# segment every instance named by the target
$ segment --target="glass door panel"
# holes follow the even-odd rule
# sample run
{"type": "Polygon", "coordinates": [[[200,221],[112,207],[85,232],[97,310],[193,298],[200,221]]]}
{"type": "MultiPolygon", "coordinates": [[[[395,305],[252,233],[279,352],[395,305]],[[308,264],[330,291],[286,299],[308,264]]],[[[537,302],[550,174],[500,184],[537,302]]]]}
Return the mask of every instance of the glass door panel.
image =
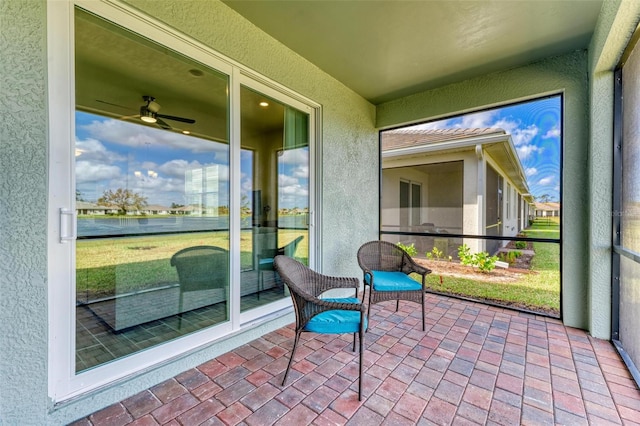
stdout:
{"type": "Polygon", "coordinates": [[[241,257],[242,261],[241,288],[241,312],[246,311],[289,297],[284,285],[273,269],[273,259],[278,253],[293,257],[306,264],[309,260],[309,114],[245,86],[241,86],[241,137],[242,207],[251,210],[242,215],[241,257]]]}
{"type": "Polygon", "coordinates": [[[229,198],[229,137],[228,76],[78,9],[76,15],[76,147],[75,178],[77,239],[75,248],[76,274],[76,372],[83,371],[229,320],[229,198]]]}

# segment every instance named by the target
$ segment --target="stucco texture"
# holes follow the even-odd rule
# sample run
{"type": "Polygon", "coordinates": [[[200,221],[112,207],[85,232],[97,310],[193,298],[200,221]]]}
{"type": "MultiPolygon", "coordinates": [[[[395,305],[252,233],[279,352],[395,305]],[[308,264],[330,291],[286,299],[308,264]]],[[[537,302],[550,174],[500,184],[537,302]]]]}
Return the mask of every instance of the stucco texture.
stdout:
{"type": "MultiPolygon", "coordinates": [[[[359,276],[354,255],[361,242],[378,237],[379,151],[376,128],[432,117],[437,117],[551,92],[563,91],[565,95],[563,274],[563,306],[566,323],[587,329],[590,325],[586,299],[589,281],[600,278],[601,270],[590,279],[589,269],[602,255],[590,259],[590,241],[604,241],[605,234],[588,237],[591,227],[609,222],[591,219],[584,211],[608,196],[606,187],[589,197],[590,186],[601,174],[611,173],[606,166],[595,174],[596,164],[590,161],[589,108],[589,69],[586,52],[578,52],[525,67],[472,80],[380,105],[376,112],[376,108],[331,77],[269,37],[219,1],[158,1],[140,0],[130,4],[262,74],[322,105],[321,177],[320,212],[322,270],[329,273],[359,276]]],[[[47,199],[48,195],[47,60],[47,37],[46,0],[1,0],[0,5],[0,113],[3,118],[0,130],[0,315],[4,329],[0,336],[0,424],[65,424],[192,367],[206,359],[292,320],[286,317],[266,323],[246,334],[151,370],[138,377],[104,387],[99,391],[54,408],[48,397],[48,366],[47,199]]],[[[609,109],[610,86],[602,85],[594,95],[592,109],[609,109]]],[[[609,20],[601,31],[605,47],[616,19],[609,20]]],[[[610,16],[617,17],[619,2],[604,2],[610,16]]],[[[614,31],[629,32],[629,25],[614,31]]],[[[598,295],[591,293],[595,304],[598,295]]]]}
{"type": "MultiPolygon", "coordinates": [[[[47,238],[48,161],[47,92],[47,55],[56,53],[47,51],[47,3],[43,0],[4,0],[0,2],[2,22],[0,111],[3,115],[2,136],[0,148],[1,167],[0,228],[2,237],[0,270],[1,310],[4,328],[0,340],[0,369],[4,383],[0,395],[0,424],[64,424],[111,404],[292,321],[292,316],[266,322],[258,327],[136,377],[54,406],[48,397],[47,238]]],[[[378,146],[374,106],[319,69],[266,35],[219,1],[132,1],[131,5],[244,65],[322,105],[320,156],[318,163],[326,165],[320,170],[318,216],[321,268],[328,274],[358,276],[356,252],[361,242],[377,237],[378,215],[378,146]]]]}
{"type": "Polygon", "coordinates": [[[3,327],[0,336],[0,424],[40,424],[47,411],[47,288],[46,284],[47,262],[47,121],[46,50],[45,1],[3,0],[0,4],[0,59],[0,115],[2,119],[0,130],[0,318],[3,327]]]}

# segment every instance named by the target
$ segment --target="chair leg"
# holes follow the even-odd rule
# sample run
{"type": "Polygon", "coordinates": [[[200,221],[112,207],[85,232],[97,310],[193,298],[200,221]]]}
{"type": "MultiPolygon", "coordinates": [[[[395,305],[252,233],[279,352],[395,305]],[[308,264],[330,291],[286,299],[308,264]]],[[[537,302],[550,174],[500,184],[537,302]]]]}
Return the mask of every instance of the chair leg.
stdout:
{"type": "MultiPolygon", "coordinates": [[[[367,318],[370,318],[370,313],[372,290],[373,292],[372,288],[370,288],[369,297],[369,302],[367,306],[367,318]]],[[[367,322],[367,327],[365,330],[366,333],[368,330],[368,326],[369,324],[367,322]]],[[[364,304],[364,301],[363,302],[364,304]]]]}
{"type": "Polygon", "coordinates": [[[397,313],[399,309],[399,299],[397,299],[396,310],[397,313]]]}
{"type": "Polygon", "coordinates": [[[423,332],[426,331],[425,324],[425,294],[423,290],[422,293],[422,320],[423,332]]]}
{"type": "MultiPolygon", "coordinates": [[[[358,398],[360,402],[362,399],[362,391],[363,369],[363,365],[364,343],[364,334],[361,328],[360,335],[360,348],[359,363],[360,361],[359,370],[359,387],[358,398]]],[[[354,343],[355,345],[355,340],[354,343]]]]}
{"type": "Polygon", "coordinates": [[[354,333],[353,338],[353,352],[357,351],[356,350],[356,339],[357,333],[354,333]]]}
{"type": "Polygon", "coordinates": [[[263,288],[263,282],[264,278],[263,277],[264,271],[260,270],[259,271],[259,277],[257,289],[257,299],[260,300],[260,295],[261,291],[263,288]]]}
{"type": "Polygon", "coordinates": [[[301,331],[297,331],[295,336],[294,343],[294,344],[291,355],[284,377],[283,376],[282,386],[284,386],[291,366],[294,358],[301,331]]]}
{"type": "Polygon", "coordinates": [[[178,316],[179,314],[179,330],[183,329],[182,328],[182,324],[183,312],[182,313],[183,305],[183,296],[182,287],[180,290],[178,316]]]}

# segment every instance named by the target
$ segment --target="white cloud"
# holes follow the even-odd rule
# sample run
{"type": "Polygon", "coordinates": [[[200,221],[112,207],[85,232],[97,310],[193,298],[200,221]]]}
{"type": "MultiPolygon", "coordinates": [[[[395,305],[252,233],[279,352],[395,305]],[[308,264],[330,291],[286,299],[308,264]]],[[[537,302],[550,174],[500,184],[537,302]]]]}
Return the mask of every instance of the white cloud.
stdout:
{"type": "Polygon", "coordinates": [[[135,148],[158,146],[181,149],[187,149],[194,153],[216,152],[216,156],[219,152],[227,153],[228,149],[228,144],[210,141],[157,128],[141,125],[126,121],[109,119],[104,119],[100,120],[95,120],[89,124],[78,126],[89,133],[92,137],[101,141],[107,142],[123,146],[127,146],[135,148]]]}
{"type": "Polygon", "coordinates": [[[523,161],[527,159],[534,153],[541,153],[542,149],[534,145],[524,145],[516,148],[516,150],[521,161],[523,161]]]}
{"type": "Polygon", "coordinates": [[[527,177],[533,176],[537,174],[537,169],[534,167],[530,167],[525,170],[525,173],[527,177]]]}
{"type": "Polygon", "coordinates": [[[278,179],[279,188],[298,185],[299,182],[297,178],[283,174],[279,174],[278,179]]]}
{"type": "Polygon", "coordinates": [[[185,173],[187,170],[200,169],[206,166],[197,161],[188,162],[188,161],[181,159],[176,159],[165,163],[159,166],[157,169],[165,175],[177,178],[184,179],[185,173]]]}
{"type": "Polygon", "coordinates": [[[555,180],[554,176],[549,176],[539,180],[538,183],[540,185],[545,186],[553,184],[555,180]]]}
{"type": "Polygon", "coordinates": [[[284,164],[293,164],[308,165],[309,161],[309,152],[307,147],[302,149],[294,149],[282,151],[278,160],[284,164]]]}
{"type": "Polygon", "coordinates": [[[548,131],[547,132],[543,137],[544,139],[555,138],[559,138],[560,136],[560,130],[558,127],[554,127],[548,131]]]}
{"type": "Polygon", "coordinates": [[[512,131],[511,133],[514,144],[516,147],[524,145],[528,145],[538,133],[539,129],[534,125],[531,125],[523,129],[519,128],[512,131]]]}
{"type": "Polygon", "coordinates": [[[127,158],[113,151],[109,151],[100,141],[92,138],[82,140],[76,140],[76,147],[75,145],[77,160],[87,161],[91,161],[110,164],[114,162],[126,160],[127,158]]]}
{"type": "Polygon", "coordinates": [[[90,161],[76,161],[76,183],[98,182],[104,180],[108,180],[117,178],[121,172],[119,167],[90,161]]]}
{"type": "Polygon", "coordinates": [[[478,113],[474,113],[468,114],[462,117],[462,122],[455,127],[462,128],[482,128],[493,127],[494,120],[499,111],[500,110],[495,110],[483,111],[478,113]]]}
{"type": "Polygon", "coordinates": [[[512,134],[516,131],[517,131],[520,125],[520,122],[512,120],[510,120],[506,118],[503,118],[488,126],[489,127],[499,128],[505,130],[507,133],[512,134]]]}
{"type": "Polygon", "coordinates": [[[299,178],[303,179],[307,179],[309,176],[309,167],[306,165],[302,165],[298,167],[293,171],[293,176],[299,178]]]}

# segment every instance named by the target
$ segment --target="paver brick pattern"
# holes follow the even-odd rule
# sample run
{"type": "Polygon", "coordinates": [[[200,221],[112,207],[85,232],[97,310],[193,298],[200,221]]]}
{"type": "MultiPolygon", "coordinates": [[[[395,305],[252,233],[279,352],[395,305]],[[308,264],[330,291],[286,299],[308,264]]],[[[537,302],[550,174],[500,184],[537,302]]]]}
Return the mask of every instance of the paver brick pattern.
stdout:
{"type": "Polygon", "coordinates": [[[427,295],[427,331],[422,331],[419,305],[408,302],[401,303],[397,313],[393,301],[372,306],[370,324],[365,340],[363,400],[358,402],[358,356],[352,350],[353,336],[304,333],[285,387],[281,383],[293,342],[294,325],[284,327],[129,398],[79,420],[74,425],[273,425],[447,425],[452,424],[531,425],[554,424],[589,425],[611,424],[640,425],[640,392],[620,357],[610,342],[592,338],[584,331],[563,326],[558,320],[436,295],[427,295]]]}

